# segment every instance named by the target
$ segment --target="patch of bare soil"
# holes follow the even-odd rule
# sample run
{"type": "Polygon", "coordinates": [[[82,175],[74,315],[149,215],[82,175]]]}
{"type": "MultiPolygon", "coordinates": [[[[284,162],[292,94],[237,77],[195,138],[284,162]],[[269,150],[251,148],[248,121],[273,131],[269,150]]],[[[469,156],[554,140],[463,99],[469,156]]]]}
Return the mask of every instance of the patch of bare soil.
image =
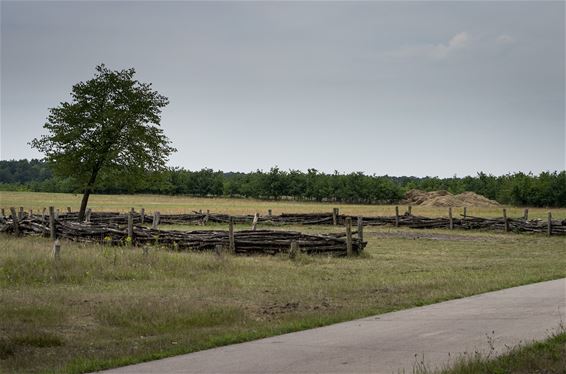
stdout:
{"type": "Polygon", "coordinates": [[[406,193],[404,202],[402,201],[403,204],[436,207],[497,207],[501,205],[497,202],[489,199],[473,192],[466,192],[454,195],[449,192],[444,190],[427,192],[421,190],[413,189],[406,193]]]}

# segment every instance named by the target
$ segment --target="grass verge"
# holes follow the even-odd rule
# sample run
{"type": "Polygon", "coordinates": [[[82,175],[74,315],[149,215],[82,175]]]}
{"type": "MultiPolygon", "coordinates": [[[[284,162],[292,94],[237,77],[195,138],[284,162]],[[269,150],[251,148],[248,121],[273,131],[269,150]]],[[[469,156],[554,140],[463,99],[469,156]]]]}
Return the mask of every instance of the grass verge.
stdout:
{"type": "MultiPolygon", "coordinates": [[[[534,343],[524,346],[519,346],[512,349],[506,354],[494,358],[478,355],[459,360],[456,364],[451,367],[436,371],[437,374],[502,374],[506,373],[513,374],[533,374],[537,373],[552,374],[562,374],[566,373],[566,332],[562,331],[563,332],[555,334],[546,340],[534,343]]],[[[432,373],[431,371],[425,370],[416,370],[420,374],[432,373]]]]}

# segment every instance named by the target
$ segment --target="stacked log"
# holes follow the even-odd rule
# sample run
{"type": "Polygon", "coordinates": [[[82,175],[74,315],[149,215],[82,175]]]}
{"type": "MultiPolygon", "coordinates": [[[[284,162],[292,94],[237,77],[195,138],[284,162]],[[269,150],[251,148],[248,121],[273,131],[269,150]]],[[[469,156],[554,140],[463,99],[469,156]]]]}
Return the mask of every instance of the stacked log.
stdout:
{"type": "MultiPolygon", "coordinates": [[[[301,251],[309,254],[322,253],[342,256],[346,254],[346,240],[341,234],[315,235],[309,235],[293,231],[257,230],[234,231],[235,249],[236,253],[257,253],[272,254],[288,252],[292,242],[297,242],[301,251]]],[[[228,231],[212,230],[183,231],[169,230],[158,230],[139,225],[134,225],[133,232],[132,244],[141,246],[158,244],[182,250],[214,250],[217,244],[227,248],[230,240],[228,231]]],[[[127,228],[117,224],[91,223],[83,223],[61,220],[56,220],[56,232],[58,237],[74,241],[112,244],[113,245],[123,245],[127,242],[128,234],[127,228]]],[[[19,233],[25,235],[49,235],[49,228],[42,220],[34,218],[25,218],[19,222],[19,233]]],[[[8,218],[4,224],[0,225],[0,232],[14,233],[14,221],[8,218]]],[[[356,252],[361,252],[368,243],[354,240],[352,244],[356,252]]]]}

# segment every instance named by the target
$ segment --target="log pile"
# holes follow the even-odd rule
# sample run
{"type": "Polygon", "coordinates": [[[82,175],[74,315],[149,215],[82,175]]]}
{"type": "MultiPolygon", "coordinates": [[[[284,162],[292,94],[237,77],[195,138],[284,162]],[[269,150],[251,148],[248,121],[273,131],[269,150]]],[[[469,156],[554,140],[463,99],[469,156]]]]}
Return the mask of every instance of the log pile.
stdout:
{"type": "MultiPolygon", "coordinates": [[[[260,230],[234,231],[235,252],[243,254],[259,253],[272,254],[288,252],[292,242],[296,242],[302,252],[309,254],[321,253],[341,256],[346,254],[347,244],[343,234],[309,235],[298,232],[290,231],[260,230]]],[[[158,230],[139,225],[134,225],[131,244],[142,246],[147,245],[161,245],[180,250],[213,250],[218,244],[228,249],[230,241],[229,232],[217,230],[180,231],[172,230],[158,230]]],[[[65,220],[56,220],[56,231],[57,237],[75,241],[124,245],[128,243],[128,228],[117,224],[93,223],[82,223],[65,220]]],[[[42,219],[26,217],[18,222],[18,230],[21,235],[36,235],[49,236],[50,228],[42,219]]],[[[14,221],[8,217],[0,227],[0,232],[15,233],[14,221]]],[[[354,252],[359,253],[368,244],[354,239],[352,243],[354,252]]]]}

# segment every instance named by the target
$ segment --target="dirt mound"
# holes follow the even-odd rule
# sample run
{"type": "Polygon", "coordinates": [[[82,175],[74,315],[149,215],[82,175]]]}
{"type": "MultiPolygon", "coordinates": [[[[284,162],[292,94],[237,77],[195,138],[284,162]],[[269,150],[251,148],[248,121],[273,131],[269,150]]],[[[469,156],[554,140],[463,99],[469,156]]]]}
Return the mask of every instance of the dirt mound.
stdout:
{"type": "Polygon", "coordinates": [[[414,189],[407,192],[405,196],[404,204],[436,207],[498,207],[500,204],[481,195],[471,192],[466,192],[454,195],[447,191],[441,190],[428,192],[414,189]]]}

